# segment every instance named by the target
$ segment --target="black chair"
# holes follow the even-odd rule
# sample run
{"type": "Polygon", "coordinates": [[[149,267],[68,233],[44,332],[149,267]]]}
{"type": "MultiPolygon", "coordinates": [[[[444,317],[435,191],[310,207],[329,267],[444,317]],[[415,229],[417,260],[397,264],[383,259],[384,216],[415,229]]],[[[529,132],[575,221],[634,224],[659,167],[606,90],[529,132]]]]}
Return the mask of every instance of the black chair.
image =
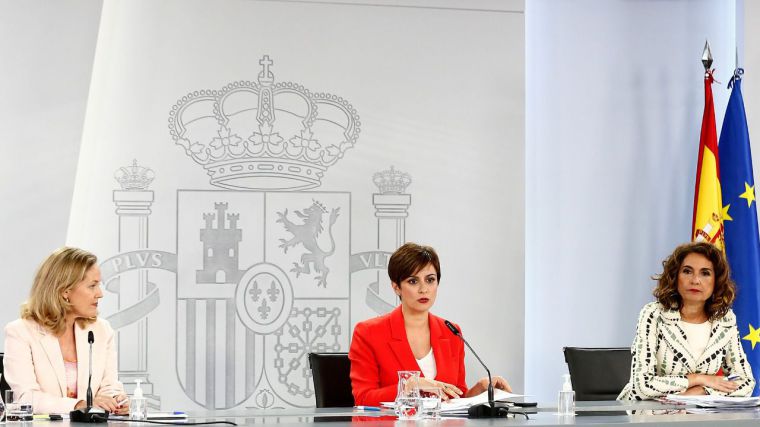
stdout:
{"type": "Polygon", "coordinates": [[[6,390],[10,390],[10,388],[6,381],[4,374],[4,353],[0,353],[0,377],[2,377],[0,380],[0,396],[3,400],[5,397],[5,392],[6,390]]]}
{"type": "Polygon", "coordinates": [[[353,407],[354,403],[350,378],[350,362],[347,353],[309,353],[308,357],[313,379],[317,408],[336,407],[353,407]]]}
{"type": "Polygon", "coordinates": [[[591,348],[563,347],[564,355],[569,371],[573,388],[576,394],[576,401],[590,401],[615,400],[624,387],[629,381],[632,357],[630,348],[591,348]]]}

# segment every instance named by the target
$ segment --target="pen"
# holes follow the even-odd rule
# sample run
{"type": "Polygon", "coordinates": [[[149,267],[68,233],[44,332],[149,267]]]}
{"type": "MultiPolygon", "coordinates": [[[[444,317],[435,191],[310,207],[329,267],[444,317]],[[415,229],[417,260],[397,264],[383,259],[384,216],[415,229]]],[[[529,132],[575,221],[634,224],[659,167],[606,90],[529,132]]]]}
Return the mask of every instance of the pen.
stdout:
{"type": "Polygon", "coordinates": [[[379,411],[383,410],[379,407],[371,406],[354,406],[354,409],[358,410],[371,411],[379,411]]]}
{"type": "Polygon", "coordinates": [[[125,398],[121,401],[117,402],[117,406],[121,406],[128,401],[128,398],[125,398]]]}
{"type": "Polygon", "coordinates": [[[732,374],[725,378],[727,379],[725,380],[732,381],[740,378],[740,376],[736,374],[732,374]]]}

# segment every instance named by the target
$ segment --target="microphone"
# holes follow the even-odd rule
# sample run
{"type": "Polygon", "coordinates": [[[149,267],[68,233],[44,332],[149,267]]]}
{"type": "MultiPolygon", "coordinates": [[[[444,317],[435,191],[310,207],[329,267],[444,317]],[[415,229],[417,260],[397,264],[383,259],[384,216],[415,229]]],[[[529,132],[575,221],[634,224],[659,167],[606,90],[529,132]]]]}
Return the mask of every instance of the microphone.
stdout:
{"type": "Polygon", "coordinates": [[[486,365],[456,327],[448,319],[443,321],[450,331],[462,341],[476,358],[486,371],[488,376],[488,387],[487,389],[488,403],[473,405],[468,409],[468,418],[493,418],[506,416],[509,410],[506,405],[497,405],[494,400],[494,391],[492,379],[490,371],[486,365]]]}
{"type": "Polygon", "coordinates": [[[86,408],[70,411],[70,420],[74,422],[95,423],[106,422],[110,412],[97,408],[93,408],[93,400],[91,384],[92,376],[92,349],[94,342],[94,335],[93,331],[88,331],[89,357],[89,370],[88,385],[86,393],[86,408]]]}
{"type": "Polygon", "coordinates": [[[91,386],[92,372],[92,347],[94,343],[94,335],[93,331],[88,331],[89,355],[89,363],[88,368],[89,366],[88,386],[86,394],[86,404],[88,408],[92,407],[93,403],[93,399],[91,386]]]}

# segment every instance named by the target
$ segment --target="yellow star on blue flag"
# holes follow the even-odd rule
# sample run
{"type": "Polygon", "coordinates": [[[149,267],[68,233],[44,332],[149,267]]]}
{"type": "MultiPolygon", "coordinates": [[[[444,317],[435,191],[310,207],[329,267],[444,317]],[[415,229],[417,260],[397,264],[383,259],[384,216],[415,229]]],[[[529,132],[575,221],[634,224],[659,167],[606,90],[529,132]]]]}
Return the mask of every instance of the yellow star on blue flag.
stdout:
{"type": "Polygon", "coordinates": [[[727,205],[722,208],[722,219],[724,222],[727,221],[732,221],[733,219],[729,214],[730,204],[727,205]]]}
{"type": "Polygon", "coordinates": [[[750,324],[749,325],[750,333],[746,335],[741,339],[746,340],[751,342],[752,350],[754,350],[755,346],[759,341],[760,343],[760,328],[756,329],[750,324]]]}
{"type": "Polygon", "coordinates": [[[739,197],[747,200],[748,207],[751,207],[752,202],[755,201],[754,185],[752,186],[745,182],[744,184],[745,186],[745,192],[740,195],[739,197]]]}

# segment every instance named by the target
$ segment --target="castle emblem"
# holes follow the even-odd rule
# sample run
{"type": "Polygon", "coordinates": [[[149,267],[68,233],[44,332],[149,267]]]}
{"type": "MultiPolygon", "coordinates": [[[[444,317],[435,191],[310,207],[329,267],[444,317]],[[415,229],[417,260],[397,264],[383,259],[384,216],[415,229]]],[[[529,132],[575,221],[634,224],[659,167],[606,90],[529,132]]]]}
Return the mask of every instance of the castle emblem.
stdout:
{"type": "Polygon", "coordinates": [[[204,213],[205,228],[200,230],[200,238],[203,243],[203,270],[196,271],[196,283],[236,283],[244,272],[238,269],[239,245],[242,239],[242,230],[238,228],[237,223],[239,219],[239,214],[226,214],[228,203],[215,203],[216,214],[212,213],[204,213]],[[215,218],[217,222],[216,227],[212,226],[215,218]],[[226,226],[228,221],[229,227],[226,226]]]}

